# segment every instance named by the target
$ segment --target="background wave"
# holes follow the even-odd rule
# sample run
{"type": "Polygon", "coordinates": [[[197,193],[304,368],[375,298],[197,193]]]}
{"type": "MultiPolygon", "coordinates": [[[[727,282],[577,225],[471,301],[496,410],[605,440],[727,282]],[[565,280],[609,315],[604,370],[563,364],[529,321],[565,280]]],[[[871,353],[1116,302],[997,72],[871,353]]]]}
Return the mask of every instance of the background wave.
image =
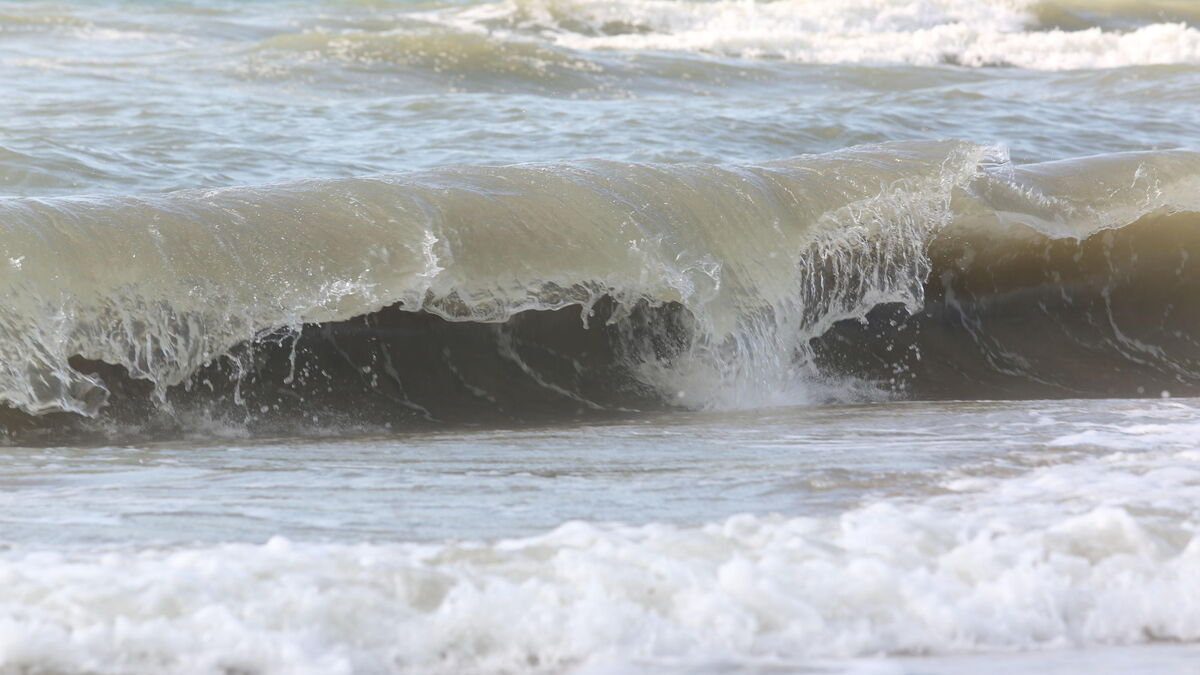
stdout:
{"type": "Polygon", "coordinates": [[[1024,3],[1008,1],[976,2],[969,0],[859,0],[837,3],[796,0],[756,3],[733,2],[687,3],[664,0],[624,0],[615,3],[586,0],[508,0],[440,14],[443,19],[459,27],[537,37],[561,46],[587,50],[661,50],[708,53],[742,58],[771,59],[809,63],[901,63],[917,65],[1010,66],[1047,70],[1200,63],[1200,32],[1194,25],[1198,11],[1182,3],[1024,3]]]}

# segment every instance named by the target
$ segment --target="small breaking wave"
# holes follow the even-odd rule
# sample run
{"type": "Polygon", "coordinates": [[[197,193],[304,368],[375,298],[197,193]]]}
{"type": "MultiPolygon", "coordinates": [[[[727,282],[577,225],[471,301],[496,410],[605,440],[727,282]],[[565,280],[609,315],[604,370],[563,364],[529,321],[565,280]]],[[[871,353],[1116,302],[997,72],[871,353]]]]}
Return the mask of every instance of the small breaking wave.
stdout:
{"type": "Polygon", "coordinates": [[[654,65],[633,55],[665,53],[818,64],[904,64],[917,66],[1012,67],[1049,71],[1200,64],[1200,31],[1195,10],[1168,2],[1149,7],[1120,2],[1102,5],[1068,2],[1025,3],[1010,1],[976,2],[972,0],[857,0],[846,4],[808,0],[685,2],[666,0],[505,0],[498,2],[434,10],[404,12],[376,20],[369,28],[318,29],[269,37],[250,48],[238,69],[250,76],[267,78],[306,73],[324,64],[343,74],[384,72],[444,86],[495,89],[515,88],[543,92],[620,92],[644,75],[656,76],[654,65]]]}
{"type": "MultiPolygon", "coordinates": [[[[854,0],[834,3],[809,0],[682,2],[672,0],[506,0],[433,9],[401,5],[360,12],[338,2],[291,26],[209,27],[191,36],[179,33],[178,21],[132,29],[122,24],[43,12],[0,13],[0,34],[59,32],[78,40],[128,42],[127,49],[196,47],[198,40],[220,35],[223,43],[214,52],[234,59],[215,66],[231,74],[254,79],[352,77],[363,72],[411,77],[416,84],[501,89],[512,87],[554,92],[603,90],[624,75],[636,80],[646,66],[643,57],[652,52],[819,64],[905,64],[919,66],[1012,67],[1042,70],[1064,70],[1200,64],[1200,10],[1188,0],[1086,2],[1082,0],[854,0]]],[[[57,53],[37,54],[33,60],[54,65],[57,53]]]]}
{"type": "Polygon", "coordinates": [[[827,3],[808,0],[690,3],[661,0],[624,0],[615,3],[586,0],[509,0],[438,15],[456,27],[537,39],[578,50],[695,52],[742,58],[781,60],[805,63],[900,63],[923,66],[950,64],[972,67],[1009,66],[1042,70],[1058,70],[1200,63],[1200,31],[1193,24],[1197,12],[1169,3],[1136,11],[1125,2],[1099,7],[1077,3],[976,2],[969,0],[858,0],[848,3],[827,3]]]}

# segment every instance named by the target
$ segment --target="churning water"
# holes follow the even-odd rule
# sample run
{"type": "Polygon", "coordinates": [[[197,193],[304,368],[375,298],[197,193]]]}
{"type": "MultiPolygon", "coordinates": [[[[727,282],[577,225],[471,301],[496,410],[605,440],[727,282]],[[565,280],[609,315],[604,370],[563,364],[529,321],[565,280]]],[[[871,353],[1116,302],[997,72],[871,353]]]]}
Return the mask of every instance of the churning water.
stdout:
{"type": "Polygon", "coordinates": [[[359,673],[1190,672],[1200,648],[1200,324],[1200,7],[1188,0],[824,0],[154,1],[0,2],[0,285],[0,671],[19,673],[359,673]]]}

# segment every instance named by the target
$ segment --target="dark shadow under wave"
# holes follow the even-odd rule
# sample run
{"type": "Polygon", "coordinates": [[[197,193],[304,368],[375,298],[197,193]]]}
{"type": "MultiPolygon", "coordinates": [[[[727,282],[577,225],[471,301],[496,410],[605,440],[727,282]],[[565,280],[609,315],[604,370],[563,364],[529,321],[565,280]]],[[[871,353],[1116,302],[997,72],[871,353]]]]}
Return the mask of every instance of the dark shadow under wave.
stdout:
{"type": "Polygon", "coordinates": [[[1008,231],[946,232],[932,246],[933,271],[925,286],[925,309],[911,315],[895,304],[877,307],[861,321],[844,321],[815,341],[816,357],[824,369],[874,380],[907,396],[926,399],[991,399],[1200,395],[1200,214],[1183,213],[1144,218],[1126,227],[1101,231],[1081,241],[1072,238],[1052,239],[1018,226],[1008,231]]]}
{"type": "Polygon", "coordinates": [[[609,322],[616,305],[610,297],[593,305],[588,322],[581,321],[580,307],[520,312],[503,323],[454,322],[426,312],[409,312],[396,305],[346,321],[306,325],[240,345],[159,396],[150,381],[130,377],[126,368],[73,356],[71,367],[102,382],[109,396],[101,414],[94,418],[68,413],[32,415],[8,407],[0,415],[12,440],[119,439],[154,439],[209,432],[277,436],[299,433],[319,435],[478,426],[504,426],[607,419],[668,407],[658,392],[639,379],[634,368],[649,361],[668,362],[684,351],[691,334],[691,316],[677,303],[636,305],[619,327],[609,322]]]}

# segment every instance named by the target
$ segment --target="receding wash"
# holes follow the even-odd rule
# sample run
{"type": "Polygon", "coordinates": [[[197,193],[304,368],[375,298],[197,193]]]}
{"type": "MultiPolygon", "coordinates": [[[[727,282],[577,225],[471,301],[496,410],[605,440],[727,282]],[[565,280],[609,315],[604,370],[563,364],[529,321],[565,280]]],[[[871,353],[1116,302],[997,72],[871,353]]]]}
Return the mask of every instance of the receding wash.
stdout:
{"type": "Polygon", "coordinates": [[[278,0],[0,1],[0,668],[0,673],[118,675],[985,673],[1189,673],[1200,656],[1200,6],[1186,0],[278,0]]]}

